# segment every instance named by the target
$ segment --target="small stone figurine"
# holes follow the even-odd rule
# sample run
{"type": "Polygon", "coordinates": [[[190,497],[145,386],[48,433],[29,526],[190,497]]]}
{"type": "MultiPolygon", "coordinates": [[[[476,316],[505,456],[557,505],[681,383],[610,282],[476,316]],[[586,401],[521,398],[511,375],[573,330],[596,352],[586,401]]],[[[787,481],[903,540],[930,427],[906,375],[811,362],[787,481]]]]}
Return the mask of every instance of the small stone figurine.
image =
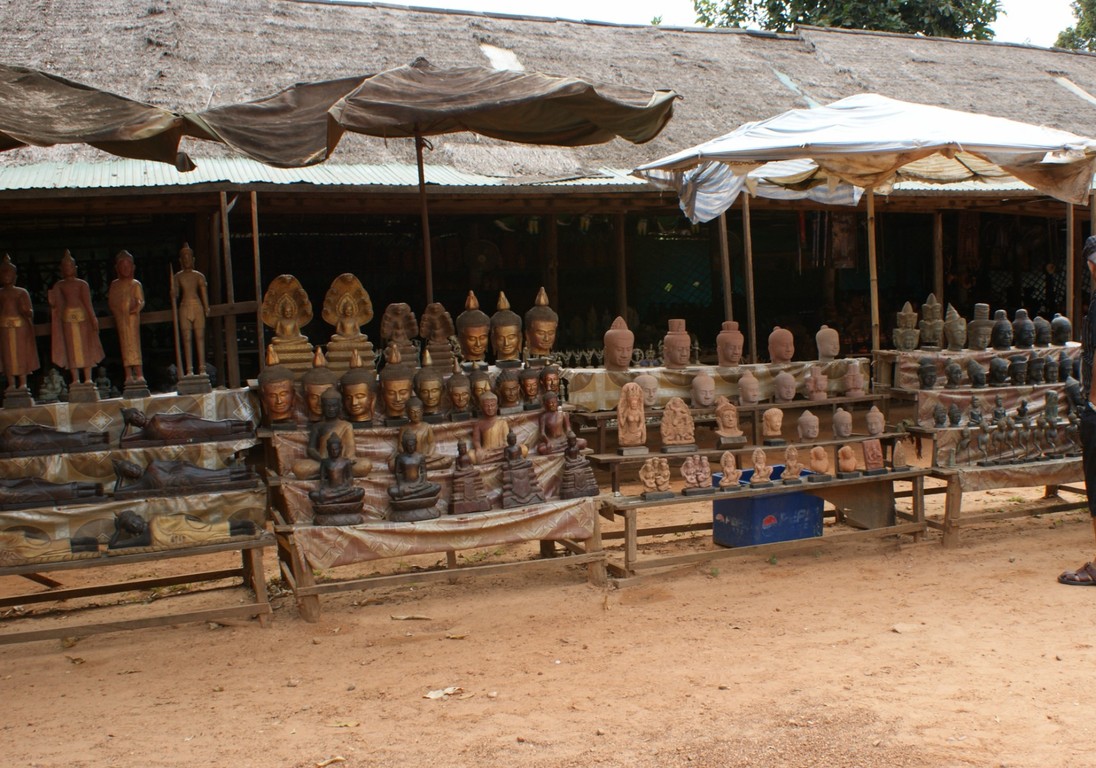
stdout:
{"type": "Polygon", "coordinates": [[[730,451],[724,451],[720,459],[720,463],[722,476],[719,482],[719,491],[724,492],[739,490],[741,487],[739,481],[743,472],[737,468],[734,454],[730,451]]]}
{"type": "Polygon", "coordinates": [[[656,500],[672,498],[674,495],[671,488],[670,481],[671,476],[668,461],[665,457],[652,457],[644,463],[638,474],[644,490],[641,494],[642,500],[656,500]]]}
{"type": "Polygon", "coordinates": [[[710,466],[707,456],[693,455],[686,458],[680,469],[681,474],[686,483],[682,493],[686,496],[714,494],[715,489],[712,483],[710,466]]]}
{"type": "Polygon", "coordinates": [[[667,403],[662,416],[660,427],[662,446],[662,452],[667,453],[696,451],[694,421],[688,407],[680,397],[673,397],[667,403]]]}

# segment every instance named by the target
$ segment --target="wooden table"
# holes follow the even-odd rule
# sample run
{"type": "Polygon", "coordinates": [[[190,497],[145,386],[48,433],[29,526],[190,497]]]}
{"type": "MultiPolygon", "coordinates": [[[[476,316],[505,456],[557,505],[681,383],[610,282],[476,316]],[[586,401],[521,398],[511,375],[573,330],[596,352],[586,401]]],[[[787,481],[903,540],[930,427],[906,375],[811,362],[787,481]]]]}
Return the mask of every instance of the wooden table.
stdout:
{"type": "Polygon", "coordinates": [[[944,547],[955,547],[960,544],[960,527],[982,522],[1085,508],[1088,500],[1084,488],[1065,484],[1083,480],[1082,458],[1078,457],[1065,457],[1042,461],[1033,461],[1015,465],[943,467],[933,467],[930,476],[947,481],[944,519],[942,523],[932,520],[927,525],[943,531],[942,542],[944,547]],[[1058,498],[1058,491],[1065,491],[1086,496],[1083,500],[1058,504],[1051,507],[1032,508],[1023,506],[1011,509],[969,516],[962,515],[962,494],[968,492],[1005,488],[1045,486],[1044,499],[1058,498]]]}
{"type": "Polygon", "coordinates": [[[56,602],[82,597],[104,595],[240,577],[255,595],[253,601],[243,604],[235,603],[214,608],[124,620],[81,624],[69,624],[56,628],[0,633],[0,644],[86,635],[147,627],[219,620],[229,618],[258,618],[260,626],[266,627],[272,614],[267,594],[262,562],[262,550],[275,544],[274,536],[268,533],[211,544],[126,554],[117,551],[92,557],[61,561],[0,567],[0,576],[18,576],[51,587],[43,591],[0,598],[0,608],[46,602],[56,602]],[[229,551],[240,551],[241,567],[179,574],[174,576],[142,578],[69,589],[40,574],[47,572],[63,572],[140,563],[151,564],[165,559],[199,557],[229,551]]]}
{"type": "Polygon", "coordinates": [[[519,569],[586,564],[588,581],[595,584],[606,584],[606,555],[603,550],[595,498],[561,500],[523,508],[450,516],[414,523],[393,523],[378,519],[354,526],[318,526],[286,523],[275,510],[280,563],[284,579],[294,592],[301,616],[307,621],[319,620],[321,595],[398,584],[444,580],[455,581],[458,574],[492,574],[519,569]],[[315,571],[362,562],[412,555],[445,552],[447,568],[431,571],[419,571],[317,582],[315,571]],[[541,559],[509,563],[457,566],[456,551],[525,541],[540,541],[541,559]],[[556,543],[562,547],[567,556],[557,558],[556,543]]]}
{"type": "Polygon", "coordinates": [[[624,564],[608,562],[611,575],[625,579],[634,576],[640,571],[695,563],[753,552],[786,551],[814,547],[852,538],[908,534],[920,537],[926,529],[923,499],[923,481],[929,470],[907,469],[884,474],[820,483],[805,483],[789,486],[777,484],[769,488],[750,488],[707,496],[676,496],[672,499],[645,501],[639,497],[601,497],[600,513],[608,519],[623,518],[624,531],[603,532],[603,539],[624,538],[624,564]],[[894,521],[884,525],[798,540],[713,550],[640,561],[638,554],[638,540],[641,535],[647,536],[690,531],[711,531],[713,524],[713,501],[719,499],[752,499],[799,492],[815,495],[834,503],[846,519],[864,519],[878,516],[881,503],[894,512],[894,521]],[[685,524],[639,528],[639,511],[692,503],[704,516],[704,520],[685,524]],[[901,481],[911,483],[912,513],[897,512],[894,507],[894,483],[901,481]]]}

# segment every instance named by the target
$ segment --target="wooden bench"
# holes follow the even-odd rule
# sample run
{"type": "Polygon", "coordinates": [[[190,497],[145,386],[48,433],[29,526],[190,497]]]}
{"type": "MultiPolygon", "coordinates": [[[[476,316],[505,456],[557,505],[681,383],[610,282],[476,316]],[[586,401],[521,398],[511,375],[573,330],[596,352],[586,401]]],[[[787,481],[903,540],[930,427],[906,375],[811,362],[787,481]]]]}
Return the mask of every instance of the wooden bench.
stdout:
{"type": "Polygon", "coordinates": [[[785,551],[808,548],[854,538],[909,534],[918,539],[926,530],[923,500],[923,482],[929,470],[912,468],[883,474],[817,483],[805,482],[791,486],[778,483],[768,488],[745,488],[727,493],[698,496],[676,496],[672,499],[647,501],[638,496],[601,497],[600,513],[608,519],[623,518],[624,530],[603,532],[602,539],[624,538],[624,559],[622,564],[608,561],[610,574],[619,578],[633,577],[640,571],[690,564],[754,552],[785,551]],[[713,526],[713,501],[720,499],[735,500],[756,499],[791,493],[805,493],[818,496],[834,504],[841,513],[838,517],[871,527],[792,541],[719,549],[674,556],[639,560],[638,537],[697,531],[711,531],[713,526]],[[686,504],[695,505],[703,516],[703,520],[683,524],[639,527],[639,511],[686,504]],[[894,509],[894,482],[911,482],[912,511],[908,514],[894,509]],[[879,513],[894,511],[894,523],[878,525],[879,513]]]}
{"type": "MultiPolygon", "coordinates": [[[[209,544],[127,554],[118,551],[64,561],[25,564],[0,568],[0,576],[18,576],[46,586],[46,590],[0,598],[0,609],[32,604],[153,589],[187,584],[237,578],[254,593],[254,601],[194,611],[178,612],[132,619],[79,624],[46,629],[0,632],[0,644],[86,635],[147,627],[227,619],[258,618],[260,626],[266,627],[272,614],[267,594],[262,562],[262,550],[275,544],[274,536],[268,532],[255,536],[209,544]],[[42,574],[47,573],[94,569],[131,564],[150,564],[167,559],[198,557],[237,550],[242,554],[240,567],[180,574],[172,576],[142,578],[69,588],[42,574]]],[[[2,620],[9,622],[21,616],[2,620]]]]}

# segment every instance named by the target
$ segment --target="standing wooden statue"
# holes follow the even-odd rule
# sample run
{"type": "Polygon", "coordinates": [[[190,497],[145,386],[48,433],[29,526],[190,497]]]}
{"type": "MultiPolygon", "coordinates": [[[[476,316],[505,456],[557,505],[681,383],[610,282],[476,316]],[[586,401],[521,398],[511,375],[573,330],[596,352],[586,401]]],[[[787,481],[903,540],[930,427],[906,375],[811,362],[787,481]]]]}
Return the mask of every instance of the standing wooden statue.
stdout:
{"type": "Polygon", "coordinates": [[[123,396],[128,398],[145,397],[150,395],[143,372],[140,331],[140,314],[145,304],[142,284],[134,278],[135,267],[133,255],[122,249],[115,258],[116,279],[112,281],[108,291],[108,304],[114,319],[118,335],[125,379],[123,396]]]}
{"type": "Polygon", "coordinates": [[[92,367],[105,357],[98,334],[98,322],[93,310],[88,283],[76,276],[76,264],[70,252],[66,250],[60,263],[61,277],[47,293],[51,309],[52,359],[58,366],[71,370],[70,402],[98,401],[98,395],[92,380],[92,367]]]}
{"type": "Polygon", "coordinates": [[[40,367],[36,346],[33,323],[33,309],[29,293],[26,289],[15,286],[17,271],[8,254],[0,264],[0,369],[8,378],[8,387],[4,394],[4,406],[9,407],[28,407],[33,404],[27,385],[27,376],[40,367]]]}
{"type": "Polygon", "coordinates": [[[173,308],[177,306],[175,318],[177,352],[181,345],[183,368],[177,372],[179,394],[190,394],[210,391],[211,387],[205,372],[205,331],[206,319],[209,315],[209,307],[206,277],[194,269],[194,253],[185,242],[179,252],[180,270],[172,276],[171,295],[173,308]]]}

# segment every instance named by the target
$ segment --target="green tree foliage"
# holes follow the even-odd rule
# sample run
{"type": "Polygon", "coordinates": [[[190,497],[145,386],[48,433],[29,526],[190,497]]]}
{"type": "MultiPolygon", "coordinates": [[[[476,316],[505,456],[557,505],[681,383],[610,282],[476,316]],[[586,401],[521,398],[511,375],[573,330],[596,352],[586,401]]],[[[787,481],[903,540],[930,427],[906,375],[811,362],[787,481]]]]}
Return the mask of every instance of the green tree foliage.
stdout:
{"type": "Polygon", "coordinates": [[[1055,44],[1058,47],[1073,50],[1096,52],[1096,0],[1077,0],[1071,4],[1076,20],[1076,24],[1060,32],[1055,44]]]}
{"type": "MultiPolygon", "coordinates": [[[[990,26],[995,22],[1000,8],[998,0],[693,0],[698,23],[711,27],[753,27],[780,32],[789,32],[797,25],[805,25],[919,34],[941,37],[988,40],[993,38],[994,32],[990,26]]],[[[1086,4],[1092,5],[1096,0],[1081,0],[1086,4]]]]}

